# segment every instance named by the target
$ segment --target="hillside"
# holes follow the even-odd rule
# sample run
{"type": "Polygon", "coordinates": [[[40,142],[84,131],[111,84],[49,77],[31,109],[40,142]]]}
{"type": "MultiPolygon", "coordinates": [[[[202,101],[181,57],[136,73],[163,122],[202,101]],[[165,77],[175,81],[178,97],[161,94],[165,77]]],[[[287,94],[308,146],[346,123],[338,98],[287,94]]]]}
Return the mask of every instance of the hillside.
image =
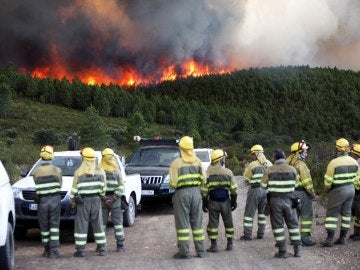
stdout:
{"type": "MultiPolygon", "coordinates": [[[[40,130],[49,130],[60,136],[62,140],[61,144],[55,146],[58,151],[67,150],[68,145],[66,139],[70,134],[79,133],[79,129],[84,117],[84,113],[80,111],[72,109],[68,109],[61,106],[46,104],[35,102],[25,98],[16,98],[12,101],[11,110],[7,118],[0,118],[0,158],[11,176],[13,182],[20,178],[19,172],[23,168],[29,167],[39,156],[40,145],[33,143],[34,134],[40,130]]],[[[102,118],[109,130],[125,130],[128,124],[126,119],[111,117],[102,117],[102,118]]],[[[119,154],[129,157],[131,153],[131,149],[125,145],[117,145],[116,149],[119,154]]],[[[158,125],[154,125],[154,128],[166,136],[171,136],[172,132],[170,127],[158,125]]]]}

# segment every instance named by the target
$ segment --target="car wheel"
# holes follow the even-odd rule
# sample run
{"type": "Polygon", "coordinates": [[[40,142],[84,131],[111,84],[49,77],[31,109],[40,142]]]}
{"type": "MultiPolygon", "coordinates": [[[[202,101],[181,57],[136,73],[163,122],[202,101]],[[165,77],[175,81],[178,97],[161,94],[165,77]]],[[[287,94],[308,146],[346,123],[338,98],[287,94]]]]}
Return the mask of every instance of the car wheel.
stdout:
{"type": "Polygon", "coordinates": [[[7,236],[5,245],[0,247],[0,269],[9,270],[10,270],[14,269],[15,263],[15,257],[14,240],[13,229],[10,223],[8,221],[7,230],[7,236]]]}
{"type": "Polygon", "coordinates": [[[123,225],[126,227],[130,227],[134,226],[136,213],[136,207],[135,202],[132,196],[130,196],[128,204],[128,208],[123,213],[123,225]]]}

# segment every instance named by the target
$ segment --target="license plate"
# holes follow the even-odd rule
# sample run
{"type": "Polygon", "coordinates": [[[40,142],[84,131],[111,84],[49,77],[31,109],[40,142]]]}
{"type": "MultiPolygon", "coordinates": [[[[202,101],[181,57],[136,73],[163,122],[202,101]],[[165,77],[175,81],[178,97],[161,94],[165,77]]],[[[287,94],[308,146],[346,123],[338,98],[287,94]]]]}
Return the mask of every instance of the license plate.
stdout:
{"type": "Polygon", "coordinates": [[[141,193],[143,195],[154,195],[154,190],[142,190],[141,193]]]}
{"type": "Polygon", "coordinates": [[[38,205],[36,204],[29,204],[29,210],[34,210],[32,211],[37,210],[38,210],[38,205]]]}

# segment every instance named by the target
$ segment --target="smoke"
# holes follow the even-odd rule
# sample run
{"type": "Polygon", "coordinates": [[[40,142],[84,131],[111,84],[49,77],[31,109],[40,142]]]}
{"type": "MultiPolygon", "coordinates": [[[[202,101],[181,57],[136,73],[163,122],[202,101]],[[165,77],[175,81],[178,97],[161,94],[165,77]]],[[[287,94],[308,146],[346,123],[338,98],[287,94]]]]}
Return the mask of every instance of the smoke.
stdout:
{"type": "Polygon", "coordinates": [[[77,74],[88,69],[104,71],[110,77],[115,78],[129,69],[134,69],[145,77],[160,78],[164,67],[175,65],[181,69],[181,64],[190,59],[202,64],[210,66],[212,70],[228,70],[255,67],[287,65],[334,66],[343,69],[360,70],[360,32],[357,28],[360,24],[360,2],[356,0],[250,0],[181,0],[124,1],[116,0],[57,0],[53,1],[43,0],[32,1],[8,0],[2,6],[0,12],[0,67],[11,61],[17,67],[31,71],[38,67],[52,66],[54,70],[65,69],[70,73],[77,74]]]}

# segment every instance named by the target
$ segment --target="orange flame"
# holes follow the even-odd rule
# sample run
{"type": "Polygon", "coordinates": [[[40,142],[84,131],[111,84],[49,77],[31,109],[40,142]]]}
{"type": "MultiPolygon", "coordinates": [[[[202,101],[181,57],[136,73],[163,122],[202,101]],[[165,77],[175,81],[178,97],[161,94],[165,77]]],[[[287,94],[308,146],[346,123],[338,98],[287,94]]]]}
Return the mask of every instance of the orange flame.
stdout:
{"type": "Polygon", "coordinates": [[[181,69],[181,74],[177,73],[175,64],[163,68],[161,79],[152,78],[151,76],[145,77],[135,71],[137,70],[130,67],[123,68],[119,68],[115,72],[116,76],[109,76],[104,71],[99,68],[91,68],[74,73],[70,73],[60,61],[55,47],[53,47],[52,52],[53,57],[50,61],[56,65],[35,68],[31,73],[32,77],[45,78],[50,77],[58,79],[66,78],[69,80],[77,79],[89,85],[99,85],[103,83],[107,85],[112,83],[124,86],[132,86],[140,84],[147,84],[153,82],[159,82],[169,80],[174,80],[180,77],[197,77],[212,74],[222,74],[230,71],[225,69],[212,70],[209,66],[198,63],[195,60],[191,59],[186,60],[182,66],[177,70],[181,69]]]}

